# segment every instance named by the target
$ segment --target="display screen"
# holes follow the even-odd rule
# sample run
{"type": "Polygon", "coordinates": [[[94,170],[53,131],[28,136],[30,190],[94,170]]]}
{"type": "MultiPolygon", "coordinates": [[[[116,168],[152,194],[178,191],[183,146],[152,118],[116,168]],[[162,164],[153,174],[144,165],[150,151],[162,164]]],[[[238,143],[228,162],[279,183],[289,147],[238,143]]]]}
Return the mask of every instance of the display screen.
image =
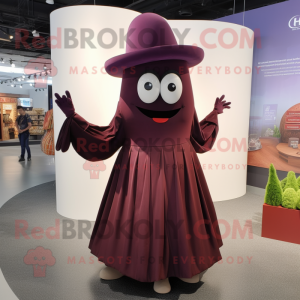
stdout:
{"type": "Polygon", "coordinates": [[[221,21],[236,23],[251,28],[255,33],[251,101],[249,135],[249,143],[256,141],[256,147],[249,144],[248,165],[265,168],[269,168],[272,162],[277,170],[300,172],[300,166],[296,163],[300,158],[298,151],[294,151],[292,156],[288,156],[291,150],[288,146],[289,139],[300,139],[300,102],[299,97],[300,75],[300,11],[299,1],[288,1],[260,8],[229,16],[219,19],[221,21]]]}
{"type": "Polygon", "coordinates": [[[18,105],[19,105],[23,107],[32,107],[32,99],[30,98],[18,98],[18,105]]]}

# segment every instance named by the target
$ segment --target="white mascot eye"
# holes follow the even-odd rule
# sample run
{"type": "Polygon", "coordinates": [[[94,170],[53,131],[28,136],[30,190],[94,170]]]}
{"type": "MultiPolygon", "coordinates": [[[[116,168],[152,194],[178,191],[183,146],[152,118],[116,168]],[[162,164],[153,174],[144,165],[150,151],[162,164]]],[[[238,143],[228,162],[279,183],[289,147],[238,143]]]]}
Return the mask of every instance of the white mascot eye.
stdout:
{"type": "Polygon", "coordinates": [[[144,103],[152,103],[158,98],[160,91],[160,83],[158,79],[154,74],[150,73],[146,73],[140,77],[137,86],[137,91],[140,98],[144,103]]]}
{"type": "Polygon", "coordinates": [[[182,93],[182,83],[180,77],[174,73],[169,73],[162,79],[161,84],[161,95],[164,101],[169,104],[173,104],[177,102],[180,98],[182,93]]]}

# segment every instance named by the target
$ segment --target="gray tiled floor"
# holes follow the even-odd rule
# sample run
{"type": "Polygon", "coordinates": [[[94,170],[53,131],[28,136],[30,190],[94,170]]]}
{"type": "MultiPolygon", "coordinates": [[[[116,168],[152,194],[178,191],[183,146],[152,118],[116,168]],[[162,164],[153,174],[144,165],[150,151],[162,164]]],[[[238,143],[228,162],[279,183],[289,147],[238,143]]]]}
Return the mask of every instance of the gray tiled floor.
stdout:
{"type": "MultiPolygon", "coordinates": [[[[55,189],[54,182],[41,183],[54,180],[54,169],[53,158],[48,157],[41,152],[39,146],[32,146],[33,154],[33,162],[21,164],[17,162],[19,147],[10,147],[0,148],[0,189],[1,193],[0,204],[6,203],[0,210],[0,265],[8,283],[6,285],[4,277],[0,271],[0,299],[10,300],[15,299],[27,300],[78,299],[90,300],[106,299],[170,299],[182,300],[186,299],[225,300],[251,300],[255,299],[274,300],[284,299],[294,300],[299,299],[299,276],[300,264],[299,245],[261,238],[261,217],[263,197],[249,193],[237,199],[215,203],[218,219],[222,220],[222,224],[229,224],[229,235],[223,239],[224,244],[221,249],[223,264],[216,264],[206,272],[203,278],[203,282],[192,284],[184,283],[174,277],[170,279],[172,290],[169,295],[158,295],[153,292],[151,283],[139,283],[125,276],[115,281],[107,282],[100,280],[98,276],[101,267],[90,253],[88,246],[89,237],[78,238],[78,221],[74,221],[76,236],[70,240],[66,238],[37,240],[33,239],[15,239],[15,219],[24,219],[29,223],[28,233],[34,226],[39,226],[45,229],[55,225],[55,219],[59,219],[61,227],[63,222],[72,220],[64,218],[57,214],[55,204],[55,189]],[[37,278],[33,276],[32,266],[25,265],[22,259],[29,249],[34,249],[37,245],[51,250],[56,259],[56,264],[47,268],[47,276],[43,278],[37,278]],[[238,224],[250,230],[243,239],[238,233],[236,238],[232,235],[238,224]],[[68,263],[68,257],[75,258],[75,264],[68,263]],[[13,297],[10,286],[18,297],[13,297]]],[[[226,226],[220,225],[223,234],[226,226]]]]}
{"type": "MultiPolygon", "coordinates": [[[[48,300],[57,299],[72,300],[76,299],[93,300],[120,299],[124,300],[139,299],[196,300],[202,299],[209,300],[277,300],[282,299],[299,300],[299,271],[300,267],[299,252],[299,245],[282,242],[260,237],[261,225],[261,216],[263,197],[248,193],[244,196],[237,199],[215,203],[218,217],[222,224],[229,223],[227,227],[229,235],[223,239],[224,244],[221,251],[224,260],[222,264],[217,263],[208,270],[200,283],[192,284],[185,283],[176,278],[170,278],[172,289],[171,293],[166,295],[159,295],[153,292],[153,283],[141,283],[127,277],[123,277],[117,280],[108,282],[99,279],[98,275],[101,267],[94,256],[90,254],[88,247],[89,237],[84,234],[80,238],[79,222],[65,218],[57,214],[55,200],[55,188],[52,181],[27,190],[8,201],[0,211],[0,225],[2,233],[0,237],[0,243],[3,247],[0,252],[0,266],[9,284],[21,300],[48,300]],[[54,265],[46,267],[46,277],[42,278],[35,277],[33,273],[33,266],[24,263],[23,259],[29,249],[36,249],[38,245],[50,250],[56,261],[54,265]],[[29,223],[26,232],[30,234],[32,228],[39,226],[45,229],[55,226],[55,220],[59,220],[60,224],[59,239],[46,238],[45,233],[43,239],[26,238],[15,239],[14,220],[25,220],[29,223]],[[244,237],[234,235],[237,224],[249,230],[244,237]],[[71,232],[62,229],[65,222],[69,222],[73,229],[74,237],[66,238],[71,232]]],[[[90,226],[88,231],[90,234],[94,224],[87,221],[86,225],[90,226]]],[[[225,232],[225,226],[221,225],[222,234],[225,232]]]]}
{"type": "Polygon", "coordinates": [[[0,207],[9,199],[15,195],[31,187],[47,182],[55,180],[55,174],[54,157],[45,155],[41,150],[40,145],[31,145],[32,161],[20,163],[18,161],[20,153],[20,147],[16,146],[8,147],[0,147],[0,207]]]}
{"type": "MultiPolygon", "coordinates": [[[[7,200],[27,189],[47,182],[55,180],[55,175],[54,158],[46,155],[41,151],[40,145],[31,145],[32,159],[31,163],[18,163],[18,157],[20,154],[20,146],[14,146],[0,147],[0,209],[7,200]]],[[[18,299],[11,290],[6,281],[0,269],[0,300],[14,300],[18,299]]]]}

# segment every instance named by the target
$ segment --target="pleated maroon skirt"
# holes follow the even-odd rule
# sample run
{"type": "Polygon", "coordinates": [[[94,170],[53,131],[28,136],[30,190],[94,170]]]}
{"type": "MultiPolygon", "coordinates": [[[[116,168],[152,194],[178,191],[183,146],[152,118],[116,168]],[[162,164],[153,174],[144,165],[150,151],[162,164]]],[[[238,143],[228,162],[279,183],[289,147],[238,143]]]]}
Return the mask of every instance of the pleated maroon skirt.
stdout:
{"type": "Polygon", "coordinates": [[[89,245],[92,254],[107,265],[118,270],[124,275],[143,282],[153,282],[169,277],[180,277],[189,278],[207,269],[222,258],[219,249],[222,245],[222,241],[214,207],[202,169],[196,153],[190,142],[164,147],[156,146],[151,147],[125,146],[120,150],[111,174],[102,200],[89,245]]]}

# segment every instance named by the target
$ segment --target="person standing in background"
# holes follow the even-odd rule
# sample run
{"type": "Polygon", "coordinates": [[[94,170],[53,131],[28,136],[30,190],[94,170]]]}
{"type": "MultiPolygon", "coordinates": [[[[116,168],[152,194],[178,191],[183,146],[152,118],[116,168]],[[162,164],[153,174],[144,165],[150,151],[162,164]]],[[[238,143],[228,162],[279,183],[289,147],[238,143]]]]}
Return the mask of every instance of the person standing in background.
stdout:
{"type": "Polygon", "coordinates": [[[17,108],[19,115],[16,120],[15,123],[15,127],[16,125],[19,134],[18,135],[20,141],[21,147],[21,156],[19,160],[19,162],[21,162],[25,161],[25,147],[27,151],[27,160],[31,162],[31,153],[29,145],[29,129],[30,129],[32,125],[32,121],[29,115],[27,114],[22,106],[17,106],[17,108]]]}

